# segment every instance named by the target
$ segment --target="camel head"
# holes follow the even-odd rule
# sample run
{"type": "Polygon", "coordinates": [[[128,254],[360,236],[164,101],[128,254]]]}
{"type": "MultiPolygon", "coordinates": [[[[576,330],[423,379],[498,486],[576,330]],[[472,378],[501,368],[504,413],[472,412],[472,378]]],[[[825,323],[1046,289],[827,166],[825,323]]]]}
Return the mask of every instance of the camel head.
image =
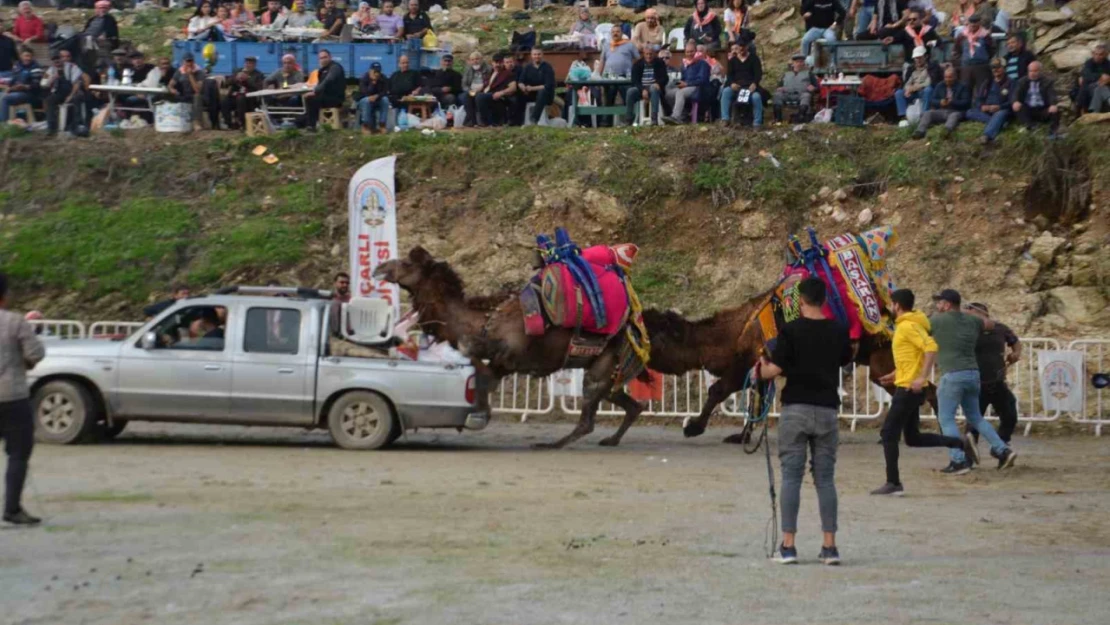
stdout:
{"type": "Polygon", "coordinates": [[[435,261],[431,254],[421,246],[417,246],[411,249],[407,256],[391,260],[381,264],[376,268],[373,275],[375,279],[383,280],[394,283],[409,290],[415,289],[428,274],[435,261]]]}
{"type": "Polygon", "coordinates": [[[432,255],[421,246],[415,246],[406,257],[391,260],[381,264],[374,271],[374,278],[397,284],[411,293],[421,292],[437,300],[451,299],[455,298],[460,299],[464,296],[462,279],[443,261],[436,261],[432,255]]]}

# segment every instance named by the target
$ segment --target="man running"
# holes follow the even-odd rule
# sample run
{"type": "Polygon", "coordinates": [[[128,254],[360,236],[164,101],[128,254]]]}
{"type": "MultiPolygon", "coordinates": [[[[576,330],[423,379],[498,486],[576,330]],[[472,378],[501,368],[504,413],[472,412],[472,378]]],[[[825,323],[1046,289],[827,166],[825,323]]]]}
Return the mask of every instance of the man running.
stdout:
{"type": "Polygon", "coordinates": [[[826,285],[818,279],[808,278],[799,283],[801,317],[784,326],[773,349],[770,362],[765,357],[757,366],[758,376],[767,381],[784,374],[787,381],[782,393],[782,415],[779,422],[779,453],[783,477],[781,506],[783,541],[779,548],[779,563],[790,564],[798,562],[795,544],[801,485],[805,471],[807,450],[812,449],[812,471],[817,492],[823,535],[823,545],[818,558],[823,564],[836,565],[841,561],[835,540],[838,504],[834,476],[838,439],[839,369],[852,361],[852,352],[847,330],[836,321],[826,319],[822,311],[826,296],[826,285]]]}
{"type": "MultiPolygon", "coordinates": [[[[993,330],[985,330],[980,334],[976,344],[976,357],[981,379],[981,388],[979,400],[980,411],[985,413],[988,407],[993,407],[999,418],[1000,422],[997,433],[1004,442],[1009,443],[1017,422],[1017,400],[1007,384],[1006,379],[1008,367],[1020,359],[1021,348],[1019,339],[1011,329],[1002,323],[995,321],[993,330]]],[[[983,319],[990,319],[989,308],[983,303],[972,303],[967,306],[967,312],[983,319]]],[[[968,432],[977,443],[979,435],[977,431],[969,427],[968,432]]]]}
{"type": "Polygon", "coordinates": [[[934,365],[937,354],[937,344],[930,335],[930,321],[924,314],[914,309],[915,295],[910,289],[898,289],[891,294],[893,311],[895,316],[895,329],[892,348],[895,371],[879,379],[882,384],[894,383],[896,389],[881,432],[887,474],[886,483],[870,494],[902,496],[904,491],[899,472],[899,439],[904,432],[907,447],[945,447],[956,449],[971,445],[966,439],[920,432],[920,408],[924,400],[924,389],[927,385],[929,372],[934,365]]]}
{"type": "MultiPolygon", "coordinates": [[[[953,289],[945,289],[933,297],[937,312],[931,319],[933,336],[939,348],[937,363],[941,375],[938,387],[938,418],[942,431],[949,436],[959,436],[959,430],[955,418],[957,406],[962,408],[967,423],[990,442],[992,456],[999,459],[999,470],[1012,466],[1017,454],[1000,438],[993,426],[982,417],[979,404],[980,386],[980,373],[976,357],[976,344],[983,330],[994,330],[995,322],[960,311],[961,295],[953,289]]],[[[966,474],[979,459],[975,445],[968,445],[965,450],[950,449],[950,464],[941,471],[953,475],[966,474]]]]}

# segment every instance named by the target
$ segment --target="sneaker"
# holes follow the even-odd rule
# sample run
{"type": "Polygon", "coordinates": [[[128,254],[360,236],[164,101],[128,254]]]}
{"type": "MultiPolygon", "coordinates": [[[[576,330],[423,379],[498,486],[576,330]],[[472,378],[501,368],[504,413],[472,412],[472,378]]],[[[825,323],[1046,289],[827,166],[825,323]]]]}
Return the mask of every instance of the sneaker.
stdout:
{"type": "Polygon", "coordinates": [[[30,515],[25,510],[21,509],[14,513],[5,513],[3,516],[3,521],[15,525],[36,525],[41,523],[41,519],[30,515]]]}
{"type": "Polygon", "coordinates": [[[948,466],[941,470],[942,473],[950,475],[963,475],[969,473],[971,469],[971,463],[965,460],[963,463],[950,462],[948,466]]]}
{"type": "Polygon", "coordinates": [[[905,119],[903,119],[898,123],[898,127],[901,128],[908,128],[910,125],[909,121],[905,119]]]}
{"type": "Polygon", "coordinates": [[[979,138],[979,142],[981,146],[987,146],[991,144],[993,140],[990,138],[984,135],[979,138]]]}
{"type": "Polygon", "coordinates": [[[920,140],[925,138],[925,133],[919,131],[915,131],[912,135],[912,139],[916,140],[920,140]]]}
{"type": "Polygon", "coordinates": [[[776,559],[776,561],[782,564],[795,564],[798,562],[797,555],[797,551],[795,547],[785,547],[784,545],[780,545],[779,551],[779,555],[776,559]]]}
{"type": "Polygon", "coordinates": [[[973,442],[971,437],[965,435],[963,438],[963,450],[965,453],[969,465],[973,465],[980,464],[980,457],[975,442],[973,442]]]}
{"type": "Polygon", "coordinates": [[[818,559],[822,564],[833,566],[836,566],[840,564],[840,556],[837,547],[833,546],[831,547],[822,547],[818,559]]]}
{"type": "Polygon", "coordinates": [[[870,492],[871,495],[886,495],[897,496],[899,497],[904,495],[904,487],[900,484],[893,484],[888,482],[882,486],[870,492]]]}
{"type": "Polygon", "coordinates": [[[1000,470],[1012,467],[1017,456],[1017,452],[1009,448],[1007,448],[998,458],[998,469],[1000,470]]]}

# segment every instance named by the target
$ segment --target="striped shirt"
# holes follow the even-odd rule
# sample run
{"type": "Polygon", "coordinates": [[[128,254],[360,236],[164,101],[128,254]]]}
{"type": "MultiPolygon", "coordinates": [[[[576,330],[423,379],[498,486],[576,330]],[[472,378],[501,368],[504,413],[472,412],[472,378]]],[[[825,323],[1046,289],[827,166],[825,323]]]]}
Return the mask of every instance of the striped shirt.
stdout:
{"type": "Polygon", "coordinates": [[[9,402],[28,398],[30,394],[27,384],[26,373],[28,365],[33,366],[43,359],[45,352],[43,345],[36,337],[30,324],[19,314],[0,309],[0,403],[9,402]]]}

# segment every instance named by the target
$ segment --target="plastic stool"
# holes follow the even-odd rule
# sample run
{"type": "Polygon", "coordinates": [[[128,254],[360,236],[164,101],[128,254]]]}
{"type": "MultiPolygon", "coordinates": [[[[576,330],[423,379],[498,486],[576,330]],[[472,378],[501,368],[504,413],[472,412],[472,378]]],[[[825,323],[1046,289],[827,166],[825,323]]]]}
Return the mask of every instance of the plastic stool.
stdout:
{"type": "Polygon", "coordinates": [[[9,122],[18,118],[21,111],[23,112],[26,122],[30,124],[35,122],[34,113],[32,105],[27,103],[10,105],[9,110],[9,122]]]}
{"type": "Polygon", "coordinates": [[[258,112],[248,112],[245,118],[245,128],[246,136],[251,137],[268,135],[271,131],[270,123],[265,114],[258,112]]]}
{"type": "Polygon", "coordinates": [[[324,126],[329,126],[334,129],[338,130],[342,128],[341,117],[341,109],[333,107],[334,108],[322,108],[320,111],[320,118],[319,123],[324,126]]]}
{"type": "MultiPolygon", "coordinates": [[[[529,126],[533,125],[531,121],[531,112],[533,111],[536,104],[535,102],[530,102],[526,104],[524,115],[524,126],[529,126]]],[[[547,107],[544,107],[539,121],[539,125],[546,125],[549,120],[547,113],[547,107]]]]}

